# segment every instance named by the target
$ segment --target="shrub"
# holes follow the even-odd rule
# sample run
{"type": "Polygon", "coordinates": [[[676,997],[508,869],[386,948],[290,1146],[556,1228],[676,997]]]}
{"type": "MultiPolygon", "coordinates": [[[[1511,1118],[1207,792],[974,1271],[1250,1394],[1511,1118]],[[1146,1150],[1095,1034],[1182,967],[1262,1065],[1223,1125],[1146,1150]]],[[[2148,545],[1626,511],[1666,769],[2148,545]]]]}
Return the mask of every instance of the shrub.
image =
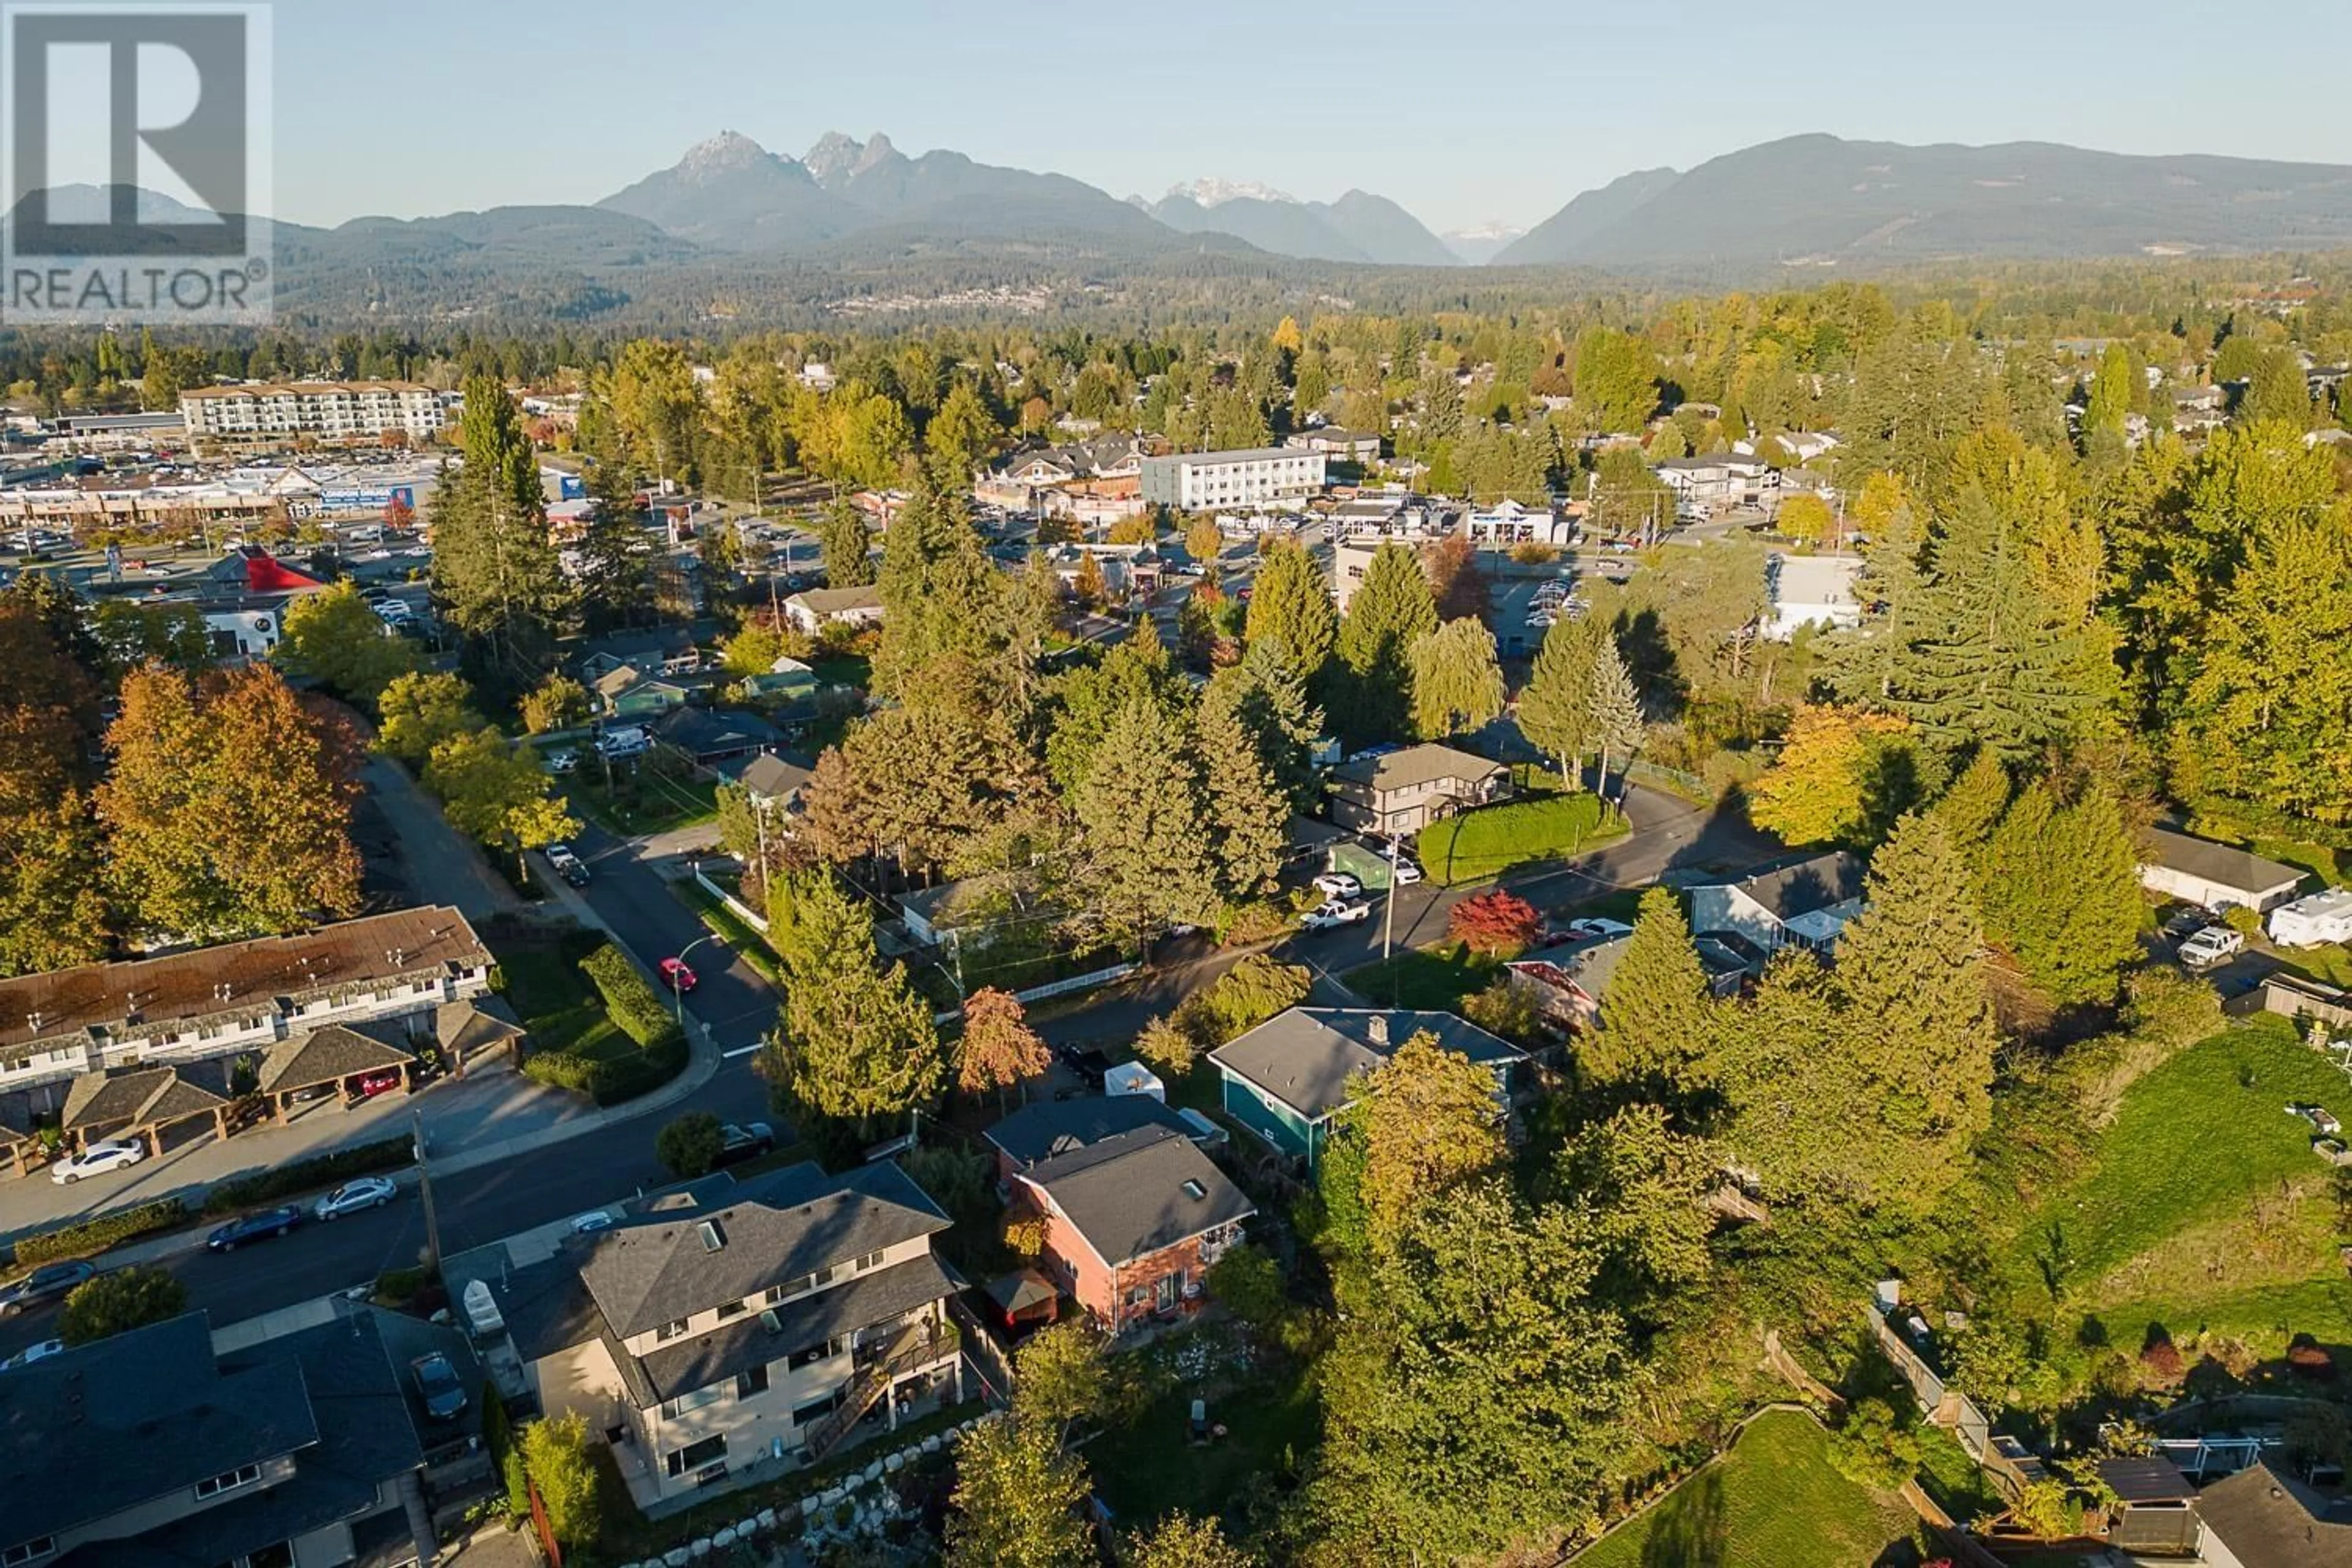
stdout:
{"type": "Polygon", "coordinates": [[[1491,879],[1512,867],[1574,853],[1604,826],[1604,809],[1596,796],[1583,793],[1549,795],[1477,809],[1443,819],[1423,829],[1417,838],[1418,859],[1432,879],[1449,886],[1491,879]]]}
{"type": "Polygon", "coordinates": [[[683,1037],[673,1033],[670,1037],[637,1052],[613,1058],[589,1058],[564,1052],[537,1052],[526,1059],[521,1071],[534,1081],[587,1095],[600,1107],[621,1103],[646,1094],[672,1079],[684,1070],[690,1058],[690,1050],[683,1037]]]}
{"type": "Polygon", "coordinates": [[[481,1393],[484,1444],[505,1488],[505,1502],[510,1517],[519,1521],[528,1515],[530,1508],[528,1484],[520,1454],[515,1443],[510,1418],[494,1383],[485,1378],[481,1393]]]}
{"type": "Polygon", "coordinates": [[[1292,1310],[1278,1265],[1263,1249],[1245,1244],[1233,1247],[1207,1270],[1206,1286],[1215,1300],[1265,1338],[1278,1339],[1283,1323],[1292,1310]]]}
{"type": "Polygon", "coordinates": [[[1542,917],[1530,902],[1505,889],[1494,889],[1463,899],[1454,905],[1448,917],[1448,934],[1475,952],[1500,957],[1515,956],[1534,943],[1541,932],[1542,917]]]}
{"type": "Polygon", "coordinates": [[[1137,1057],[1171,1077],[1190,1075],[1198,1058],[1198,1046],[1191,1032],[1168,1018],[1155,1017],[1147,1023],[1133,1040],[1137,1057]]]}
{"type": "Polygon", "coordinates": [[[599,991],[612,1021],[641,1047],[650,1048],[678,1033],[673,1010],[618,949],[606,942],[580,961],[579,967],[599,991]]]}
{"type": "Polygon", "coordinates": [[[707,1174],[717,1163],[724,1150],[724,1136],[718,1118],[708,1112],[692,1112],[675,1118],[660,1129],[656,1136],[656,1152],[662,1164],[678,1178],[689,1180],[707,1174]]]}
{"type": "Polygon", "coordinates": [[[63,1259],[91,1257],[135,1237],[174,1227],[188,1217],[184,1205],[173,1196],[101,1215],[87,1221],[26,1237],[16,1243],[14,1251],[16,1263],[28,1266],[63,1259]]]}
{"type": "Polygon", "coordinates": [[[58,1319],[58,1333],[68,1345],[76,1346],[176,1317],[186,1309],[186,1289],[178,1279],[160,1268],[135,1266],[102,1274],[76,1288],[67,1298],[58,1319]]]}
{"type": "Polygon", "coordinates": [[[2224,923],[2232,930],[2251,938],[2260,934],[2263,927],[2262,915],[2257,911],[2243,905],[2233,905],[2223,913],[2224,923]]]}
{"type": "Polygon", "coordinates": [[[1002,1226],[1001,1236],[1007,1248],[1025,1261],[1033,1261],[1043,1254],[1046,1235],[1046,1225],[1042,1217],[1029,1214],[1007,1214],[1002,1226]]]}
{"type": "Polygon", "coordinates": [[[2219,998],[2211,985],[2166,968],[2136,972],[2126,980],[2126,1022],[2134,1034],[2168,1047],[2168,1053],[2183,1049],[2220,1032],[2224,1023],[2219,998]]]}
{"type": "Polygon", "coordinates": [[[1223,1044],[1305,1000],[1311,984],[1310,972],[1303,965],[1282,965],[1264,954],[1253,954],[1242,961],[1207,990],[1188,1000],[1180,1012],[1180,1017],[1197,1002],[1200,1010],[1191,1022],[1204,1026],[1209,1044],[1223,1044]]]}
{"type": "Polygon", "coordinates": [[[1285,935],[1290,931],[1294,912],[1274,900],[1254,900],[1227,905],[1223,911],[1218,935],[1222,945],[1252,945],[1285,935]]]}
{"type": "Polygon", "coordinates": [[[383,1306],[398,1308],[413,1301],[427,1284],[427,1275],[422,1268],[404,1268],[384,1270],[376,1278],[373,1289],[373,1299],[383,1306]]]}
{"type": "Polygon", "coordinates": [[[273,1203],[296,1194],[337,1185],[352,1177],[403,1168],[414,1163],[414,1149],[409,1135],[402,1134],[312,1158],[215,1185],[207,1195],[203,1212],[210,1216],[273,1203]]]}
{"type": "Polygon", "coordinates": [[[2170,1337],[2158,1325],[2151,1325],[2140,1354],[2140,1362],[2150,1375],[2161,1383],[2176,1384],[2181,1377],[2184,1368],[2181,1353],[2170,1337]]]}
{"type": "Polygon", "coordinates": [[[1462,999],[1461,1016],[1503,1039],[1524,1045],[1535,1041],[1541,1032],[1541,1014],[1532,995],[1526,989],[1513,984],[1507,973],[1498,975],[1481,990],[1462,999]]]}
{"type": "Polygon", "coordinates": [[[1921,1443],[1886,1401],[1872,1397],[1860,1399],[1848,1408],[1844,1420],[1830,1438],[1830,1456],[1834,1468],[1855,1483],[1883,1490],[1895,1489],[1917,1472],[1922,1458],[1921,1443]]]}

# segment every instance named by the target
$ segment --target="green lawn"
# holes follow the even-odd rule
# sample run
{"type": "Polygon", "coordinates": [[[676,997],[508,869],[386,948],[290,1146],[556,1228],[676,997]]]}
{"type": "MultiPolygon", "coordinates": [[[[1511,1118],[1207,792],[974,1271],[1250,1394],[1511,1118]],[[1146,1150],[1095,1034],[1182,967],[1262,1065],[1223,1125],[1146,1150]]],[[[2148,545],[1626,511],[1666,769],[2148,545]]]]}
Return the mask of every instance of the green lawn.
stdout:
{"type": "Polygon", "coordinates": [[[1181,1386],[1155,1401],[1134,1424],[1104,1433],[1083,1448],[1099,1494],[1111,1508],[1121,1529],[1140,1526],[1180,1508],[1196,1515],[1218,1514],[1250,1478],[1285,1469],[1286,1456],[1303,1459],[1319,1435],[1317,1402],[1305,1380],[1294,1374],[1275,1378],[1255,1378],[1232,1393],[1208,1397],[1210,1419],[1225,1424],[1230,1434],[1224,1441],[1198,1448],[1188,1444],[1187,1436],[1193,1389],[1181,1386]]]}
{"type": "Polygon", "coordinates": [[[2026,1216],[2013,1254],[2025,1259],[2056,1259],[2076,1300],[2105,1323],[2111,1342],[2136,1351],[2151,1321],[2180,1338],[2201,1328],[2242,1337],[2273,1353],[2292,1331],[2307,1331],[2340,1343],[2352,1335],[2352,1310],[2335,1248],[2332,1172],[2311,1152],[2308,1125],[2283,1111],[2288,1101],[2315,1101],[2352,1114],[2352,1084],[2323,1058],[2302,1046],[2285,1020],[2263,1017],[2194,1047],[2132,1086],[2098,1145],[2094,1165],[2026,1216]]]}
{"type": "Polygon", "coordinates": [[[1385,963],[1377,960],[1343,974],[1343,983],[1374,1004],[1408,1008],[1454,1010],[1461,998],[1486,987],[1503,966],[1497,959],[1471,953],[1462,943],[1448,943],[1426,949],[1408,949],[1385,963]]]}
{"type": "Polygon", "coordinates": [[[535,1051],[567,1051],[593,1059],[614,1059],[637,1050],[635,1044],[609,1019],[595,992],[573,962],[554,946],[528,946],[502,952],[497,961],[504,995],[528,1030],[530,1047],[535,1051]]]}
{"type": "Polygon", "coordinates": [[[742,920],[733,910],[690,880],[669,883],[673,895],[697,910],[704,925],[721,939],[727,950],[772,984],[782,984],[778,957],[762,934],[742,920]]]}
{"type": "Polygon", "coordinates": [[[1469,811],[1423,828],[1416,840],[1416,857],[1430,877],[1442,886],[1455,886],[1493,879],[1514,868],[1561,858],[1623,836],[1627,828],[1614,816],[1604,822],[1601,805],[1594,795],[1580,794],[1546,794],[1469,811]]]}
{"type": "Polygon", "coordinates": [[[1826,1436],[1807,1415],[1777,1409],[1760,1415],[1744,1430],[1729,1452],[1574,1561],[1577,1568],[1867,1568],[1882,1561],[1896,1561],[1918,1529],[1914,1514],[1896,1498],[1874,1494],[1840,1475],[1828,1462],[1826,1436]]]}
{"type": "Polygon", "coordinates": [[[1923,1422],[1916,1428],[1924,1452],[1918,1479],[1923,1489],[1954,1521],[1964,1523],[1979,1517],[2002,1511],[2008,1504],[1984,1471],[1949,1432],[1923,1422]]]}

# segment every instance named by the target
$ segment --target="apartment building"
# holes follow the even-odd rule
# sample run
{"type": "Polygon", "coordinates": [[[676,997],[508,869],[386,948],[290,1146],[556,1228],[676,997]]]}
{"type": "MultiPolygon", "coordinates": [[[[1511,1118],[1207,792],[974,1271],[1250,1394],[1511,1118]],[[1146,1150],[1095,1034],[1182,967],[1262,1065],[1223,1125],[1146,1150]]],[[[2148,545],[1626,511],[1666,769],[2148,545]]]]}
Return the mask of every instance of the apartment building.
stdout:
{"type": "Polygon", "coordinates": [[[462,914],[451,907],[406,909],[323,927],[314,931],[0,980],[0,1110],[58,1110],[76,1079],[110,1072],[224,1061],[325,1026],[426,1013],[487,992],[491,956],[462,914]]]}
{"type": "Polygon", "coordinates": [[[751,1468],[780,1470],[822,1462],[871,1417],[887,1429],[928,1402],[962,1398],[961,1343],[946,1309],[960,1283],[933,1255],[930,1239],[950,1226],[946,1215],[894,1163],[869,1164],[835,1177],[810,1162],[737,1183],[722,1175],[664,1194],[545,1261],[484,1276],[543,1415],[578,1411],[612,1443],[616,1465],[640,1508],[719,1485],[751,1468]]]}
{"type": "Polygon", "coordinates": [[[1318,450],[1272,447],[1156,457],[1141,460],[1141,493],[1144,500],[1187,511],[1269,506],[1299,500],[1320,492],[1326,484],[1328,455],[1318,450]]]}
{"type": "Polygon", "coordinates": [[[443,400],[433,389],[416,384],[392,382],[300,382],[251,384],[199,388],[182,394],[181,411],[190,440],[199,449],[216,447],[287,447],[305,439],[323,445],[376,442],[390,435],[420,444],[431,439],[446,424],[443,400]]]}

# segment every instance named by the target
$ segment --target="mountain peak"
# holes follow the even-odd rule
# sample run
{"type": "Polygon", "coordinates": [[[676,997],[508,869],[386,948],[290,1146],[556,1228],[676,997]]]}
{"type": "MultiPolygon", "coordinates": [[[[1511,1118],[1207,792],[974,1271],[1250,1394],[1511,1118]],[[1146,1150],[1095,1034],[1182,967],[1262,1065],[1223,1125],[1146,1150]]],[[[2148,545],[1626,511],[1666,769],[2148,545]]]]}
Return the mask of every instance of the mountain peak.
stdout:
{"type": "Polygon", "coordinates": [[[848,171],[862,151],[862,144],[855,139],[836,131],[827,131],[810,149],[801,161],[821,183],[848,171]]]}
{"type": "Polygon", "coordinates": [[[1182,197],[1204,208],[1211,208],[1230,201],[1245,199],[1297,205],[1297,198],[1276,189],[1254,182],[1239,182],[1206,177],[1172,185],[1167,194],[1170,198],[1182,197]]]}
{"type": "Polygon", "coordinates": [[[755,166],[772,156],[754,140],[733,130],[726,130],[689,149],[677,166],[677,173],[692,180],[707,180],[724,174],[755,166]]]}

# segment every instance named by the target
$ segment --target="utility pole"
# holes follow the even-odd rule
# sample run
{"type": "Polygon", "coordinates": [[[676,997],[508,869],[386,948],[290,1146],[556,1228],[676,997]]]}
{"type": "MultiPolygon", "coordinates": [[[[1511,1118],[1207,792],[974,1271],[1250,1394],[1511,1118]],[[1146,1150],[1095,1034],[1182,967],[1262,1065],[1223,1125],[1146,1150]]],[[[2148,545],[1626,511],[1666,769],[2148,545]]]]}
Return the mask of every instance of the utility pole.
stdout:
{"type": "Polygon", "coordinates": [[[427,1157],[426,1141],[422,1122],[421,1108],[412,1108],[413,1147],[420,1175],[420,1190],[426,1238],[425,1268],[428,1274],[437,1278],[441,1269],[442,1249],[427,1157]]]}
{"type": "Polygon", "coordinates": [[[1398,892],[1397,870],[1399,838],[1391,834],[1389,842],[1389,866],[1390,880],[1384,905],[1382,953],[1383,966],[1391,983],[1391,1006],[1398,1006],[1401,994],[1401,982],[1393,968],[1392,958],[1393,919],[1398,892]]]}

